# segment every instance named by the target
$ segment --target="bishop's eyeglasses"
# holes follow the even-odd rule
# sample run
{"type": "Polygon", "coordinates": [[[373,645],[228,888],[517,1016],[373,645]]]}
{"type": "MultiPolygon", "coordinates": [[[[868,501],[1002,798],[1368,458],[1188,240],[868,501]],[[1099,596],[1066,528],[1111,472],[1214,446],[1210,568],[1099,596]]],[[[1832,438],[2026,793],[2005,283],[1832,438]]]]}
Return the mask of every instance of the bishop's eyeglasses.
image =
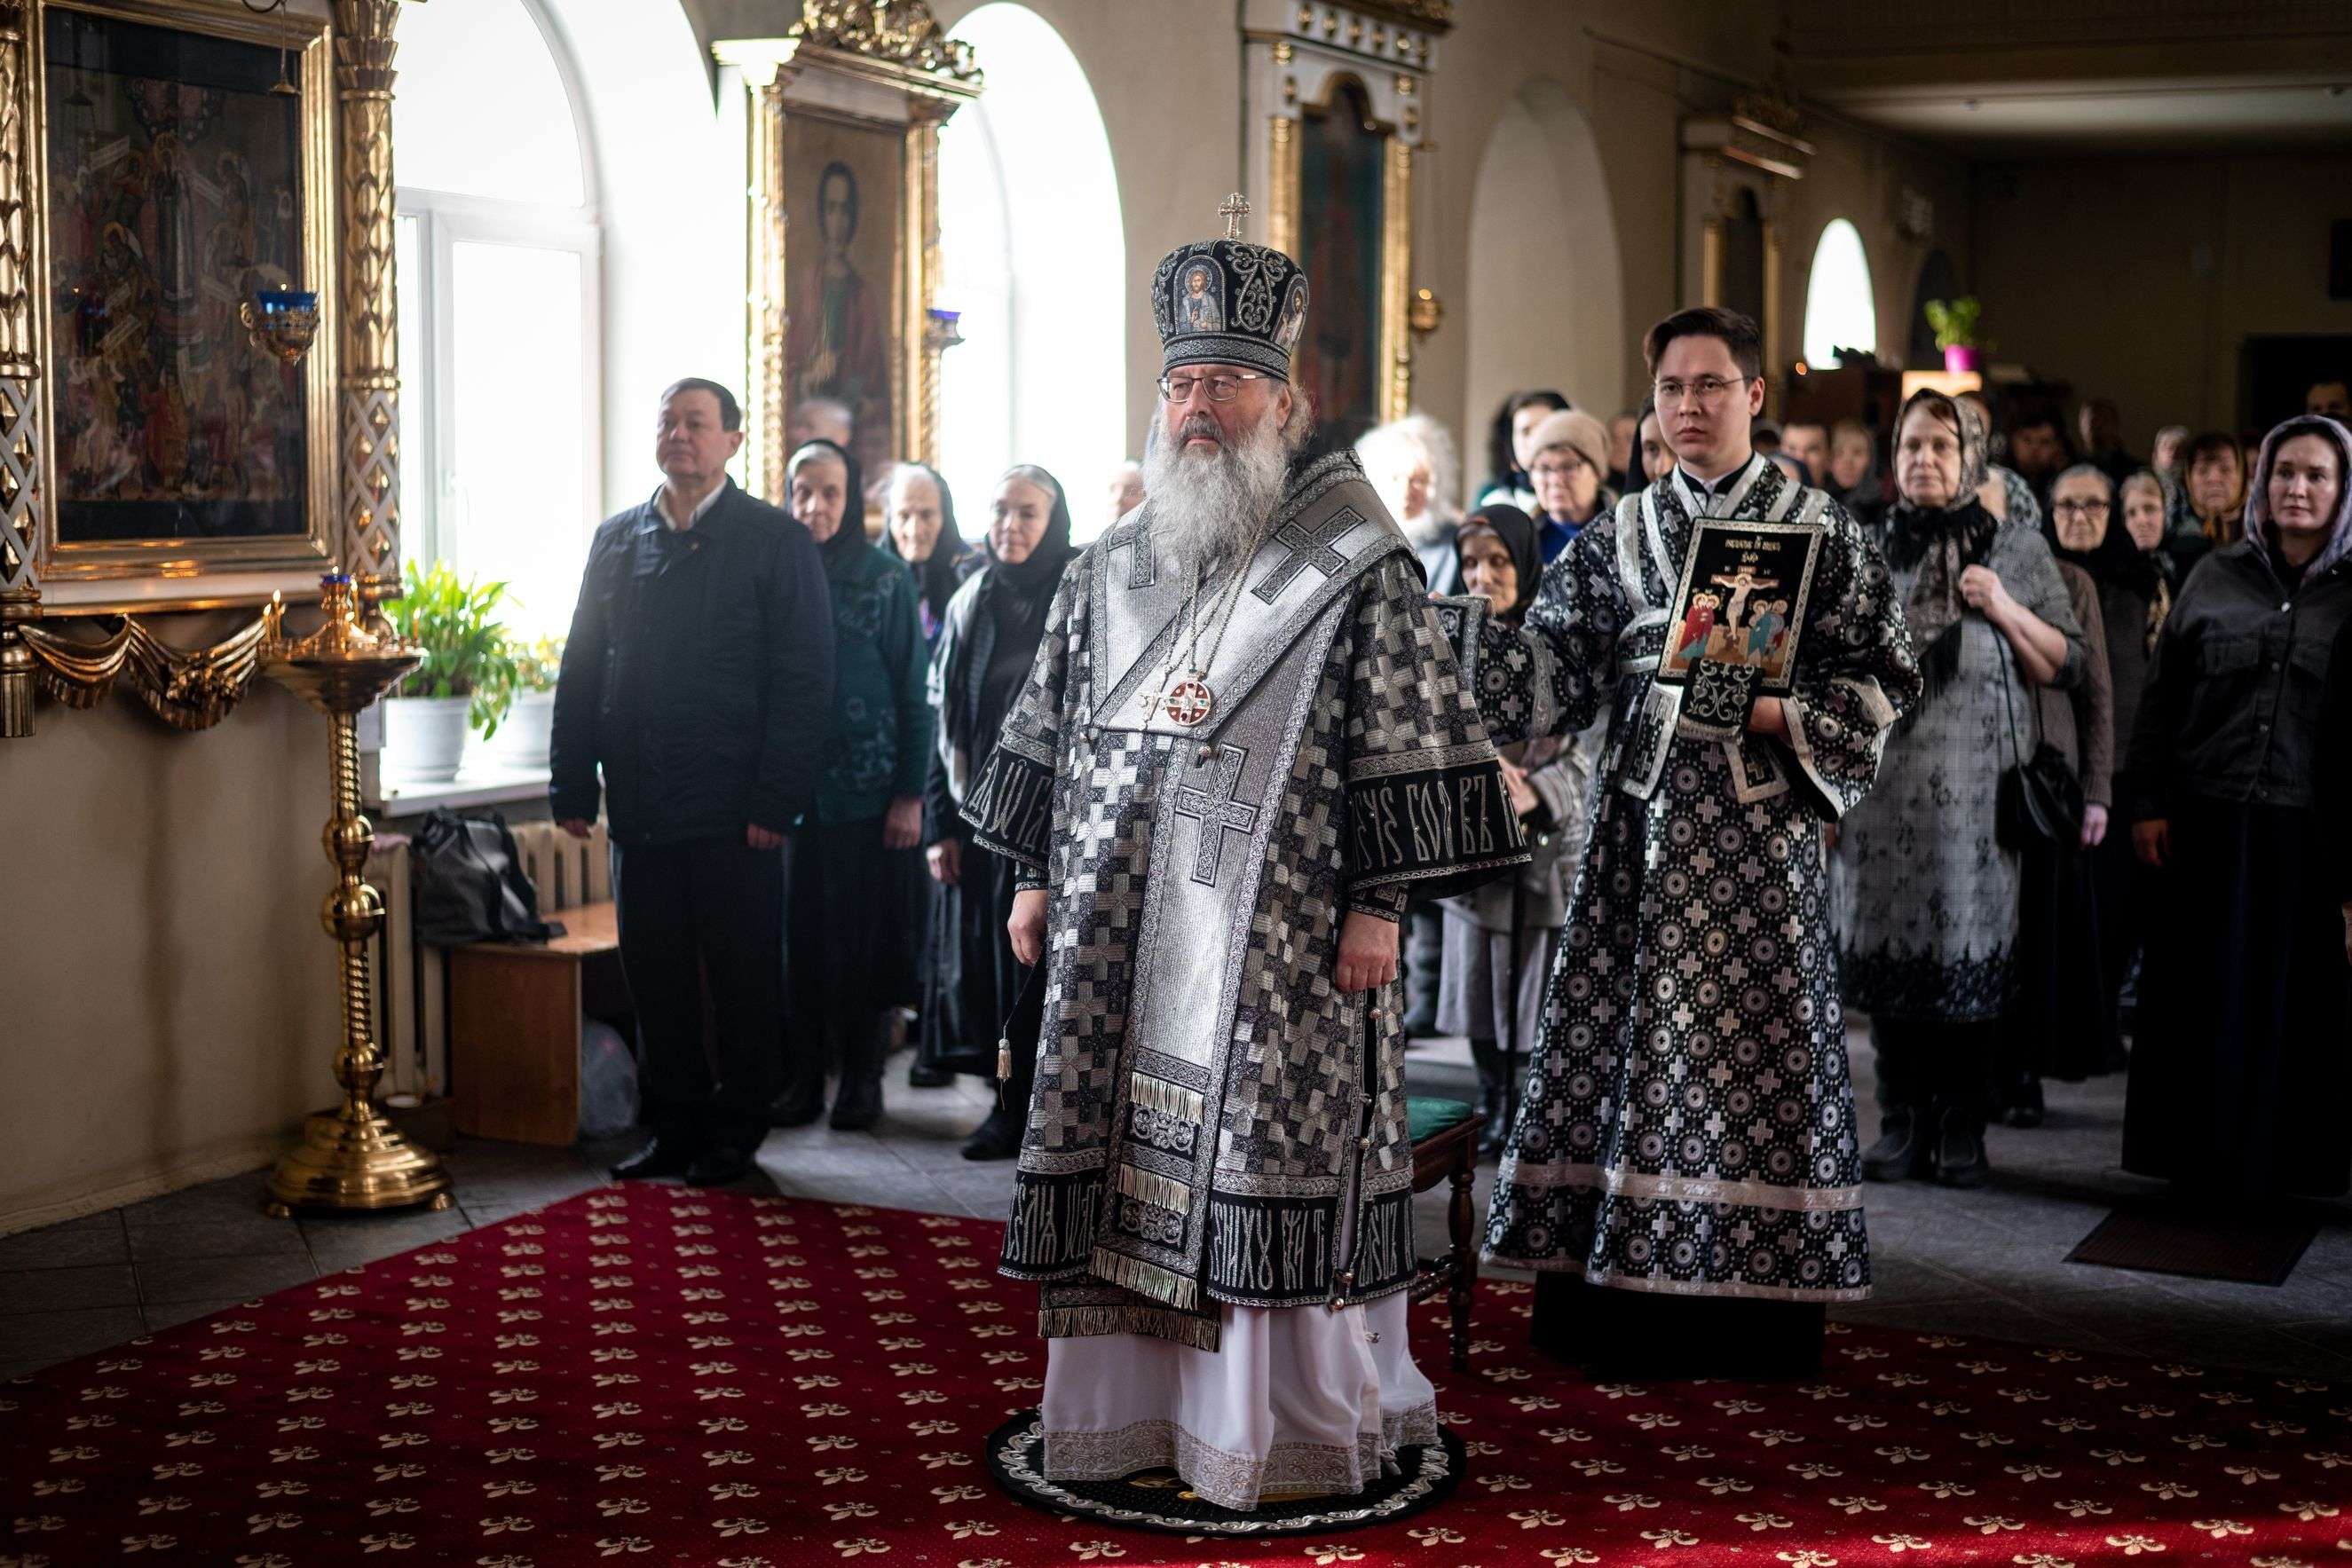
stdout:
{"type": "Polygon", "coordinates": [[[1182,374],[1160,377],[1158,383],[1164,396],[1173,403],[1181,404],[1190,401],[1197,389],[1204,392],[1212,403],[1228,403],[1238,395],[1244,382],[1268,378],[1257,372],[1236,372],[1204,376],[1182,374]]]}

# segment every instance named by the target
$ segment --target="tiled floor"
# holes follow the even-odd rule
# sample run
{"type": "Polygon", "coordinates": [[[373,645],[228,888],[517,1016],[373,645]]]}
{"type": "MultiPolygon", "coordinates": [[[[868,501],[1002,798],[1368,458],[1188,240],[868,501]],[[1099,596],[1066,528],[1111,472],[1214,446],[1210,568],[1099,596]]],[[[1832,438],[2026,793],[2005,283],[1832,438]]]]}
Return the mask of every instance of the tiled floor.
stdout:
{"type": "MultiPolygon", "coordinates": [[[[1914,1184],[1871,1188],[1869,1211],[1877,1286],[1874,1297],[1837,1315],[1933,1331],[2329,1377],[2352,1376],[2352,1204],[2321,1205],[2322,1232],[2281,1288],[2221,1284],[2068,1264],[2063,1258],[2116,1201],[2157,1187],[2120,1172],[2121,1080],[2051,1088],[2051,1123],[2036,1132],[1995,1131],[1993,1186],[1971,1194],[1914,1184]]],[[[259,1214],[257,1176],[240,1176],[0,1241],[0,1376],[35,1369],[329,1272],[408,1249],[593,1187],[623,1145],[571,1150],[468,1142],[450,1157],[459,1206],[445,1213],[375,1218],[273,1220],[259,1214]]],[[[774,1188],[790,1195],[999,1218],[1009,1205],[1011,1166],[965,1163],[958,1145],[989,1104],[986,1090],[973,1079],[942,1090],[908,1091],[900,1057],[893,1062],[887,1122],[876,1134],[837,1134],[821,1126],[771,1135],[761,1156],[774,1188]]],[[[1411,1070],[1416,1091],[1468,1096],[1474,1079],[1458,1044],[1416,1047],[1411,1070]]],[[[1443,1247],[1444,1191],[1423,1194],[1417,1217],[1425,1249],[1443,1247]]],[[[1853,1056],[1866,1078],[1869,1051],[1857,1035],[1853,1056]]],[[[1482,1216],[1491,1166],[1478,1191],[1482,1216]]]]}

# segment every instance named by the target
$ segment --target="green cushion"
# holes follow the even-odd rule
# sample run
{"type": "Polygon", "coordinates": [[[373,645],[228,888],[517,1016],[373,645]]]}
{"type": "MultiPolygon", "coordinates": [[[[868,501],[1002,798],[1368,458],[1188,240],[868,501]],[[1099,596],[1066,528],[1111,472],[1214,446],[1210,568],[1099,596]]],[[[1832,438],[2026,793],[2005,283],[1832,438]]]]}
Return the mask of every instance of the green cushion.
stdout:
{"type": "Polygon", "coordinates": [[[1407,1101],[1409,1139],[1413,1143],[1419,1143],[1474,1117],[1475,1113],[1472,1104],[1453,1099],[1413,1096],[1407,1101]]]}

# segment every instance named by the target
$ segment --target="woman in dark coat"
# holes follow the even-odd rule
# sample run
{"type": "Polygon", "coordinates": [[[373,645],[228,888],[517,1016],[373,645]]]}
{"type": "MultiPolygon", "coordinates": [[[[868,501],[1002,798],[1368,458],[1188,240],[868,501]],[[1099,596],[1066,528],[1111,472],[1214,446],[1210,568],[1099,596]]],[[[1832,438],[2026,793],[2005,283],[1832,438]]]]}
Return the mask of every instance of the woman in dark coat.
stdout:
{"type": "MultiPolygon", "coordinates": [[[[1467,1038],[1481,1085],[1481,1158],[1497,1155],[1508,1135],[1509,1078],[1530,1063],[1542,1033],[1542,996],[1565,915],[1570,881],[1584,850],[1595,747],[1590,733],[1508,744],[1499,748],[1515,812],[1526,824],[1536,855],[1517,873],[1438,902],[1443,919],[1442,968],[1436,1008],[1437,1032],[1467,1038]]],[[[1497,502],[1474,511],[1459,527],[1465,591],[1486,597],[1496,618],[1517,624],[1538,596],[1543,566],[1534,521],[1517,507],[1497,502]]]]}
{"type": "MultiPolygon", "coordinates": [[[[927,654],[937,648],[949,602],[959,587],[981,565],[981,552],[961,539],[951,493],[939,471],[922,463],[902,462],[893,465],[882,488],[884,525],[878,547],[882,553],[905,564],[914,581],[927,654]]],[[[909,853],[893,856],[905,908],[899,925],[912,948],[919,993],[929,991],[930,979],[927,936],[939,885],[928,875],[921,855],[909,853]]],[[[907,1082],[913,1088],[941,1088],[953,1082],[952,1071],[925,1064],[919,1044],[908,1070],[907,1082]]]]}
{"type": "Polygon", "coordinates": [[[846,1130],[869,1128],[879,1119],[887,1012],[915,1002],[914,946],[903,930],[908,907],[893,857],[913,851],[920,840],[923,783],[933,728],[924,682],[925,652],[912,580],[902,565],[876,550],[865,529],[862,477],[856,457],[834,443],[818,439],[797,448],[786,465],[791,510],[817,542],[830,595],[835,636],[835,702],[816,802],[793,831],[785,947],[789,1003],[782,1092],[771,1116],[776,1126],[806,1125],[823,1112],[826,1063],[840,1069],[830,1124],[846,1130]]]}
{"type": "MultiPolygon", "coordinates": [[[[935,883],[919,1068],[997,1078],[999,1051],[1017,998],[1032,1014],[1018,1032],[1033,1040],[1044,988],[1024,987],[1031,972],[1013,959],[1006,929],[1015,890],[1015,866],[973,843],[959,809],[977,762],[986,759],[1029,673],[1043,635],[1046,610],[1072,556],[1070,511],[1059,483],[1043,469],[1024,464],[1006,472],[995,493],[982,565],[951,599],[930,668],[930,697],[940,717],[925,797],[924,836],[929,870],[935,883]]],[[[1000,1087],[998,1105],[964,1145],[965,1158],[1007,1159],[1018,1154],[1030,1095],[1034,1052],[1012,1051],[1011,1078],[1000,1087]]]]}
{"type": "Polygon", "coordinates": [[[2185,582],[2161,635],[2134,733],[2128,772],[2137,854],[2158,873],[2126,1102],[2124,1166],[2215,1199],[2280,1193],[2336,1196],[2352,1186],[2352,979],[2340,915],[2345,889],[2327,857],[2346,804],[2341,789],[2321,796],[2322,710],[2331,657],[2352,611],[2352,436],[2334,419],[2307,414],[2285,421],[2265,438],[2246,497],[2242,537],[2207,554],[2185,582]]]}

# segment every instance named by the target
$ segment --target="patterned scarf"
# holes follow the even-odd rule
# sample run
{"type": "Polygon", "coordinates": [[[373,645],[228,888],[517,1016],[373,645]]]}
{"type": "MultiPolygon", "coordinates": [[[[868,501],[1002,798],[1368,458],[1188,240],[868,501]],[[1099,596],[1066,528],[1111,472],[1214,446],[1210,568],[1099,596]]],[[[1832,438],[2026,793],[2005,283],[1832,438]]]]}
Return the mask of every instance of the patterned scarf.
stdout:
{"type": "Polygon", "coordinates": [[[1887,515],[1884,544],[1888,561],[1898,571],[1918,569],[1906,607],[1906,622],[1925,675],[1926,690],[1915,716],[1958,673],[1962,622],[1968,609],[1958,580],[1968,567],[1983,562],[2000,524],[1976,497],[1987,476],[1988,431],[1976,407],[1924,389],[1907,402],[1896,424],[1897,436],[1915,412],[1924,413],[1953,428],[1960,441],[1960,472],[1951,505],[1927,508],[1900,495],[1887,515]]]}

